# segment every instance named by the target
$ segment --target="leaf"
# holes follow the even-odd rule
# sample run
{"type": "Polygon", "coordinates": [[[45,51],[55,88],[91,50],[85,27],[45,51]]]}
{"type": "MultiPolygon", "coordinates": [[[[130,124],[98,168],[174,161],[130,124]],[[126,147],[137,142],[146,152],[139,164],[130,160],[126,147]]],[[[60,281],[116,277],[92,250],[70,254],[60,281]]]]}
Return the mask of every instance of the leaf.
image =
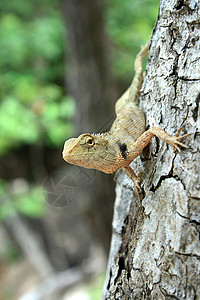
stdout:
{"type": "Polygon", "coordinates": [[[36,217],[34,218],[42,217],[44,214],[46,210],[45,200],[44,199],[42,195],[41,188],[39,187],[33,187],[25,193],[21,195],[17,196],[15,196],[15,202],[16,202],[15,206],[17,210],[18,211],[23,214],[29,217],[36,217]]]}

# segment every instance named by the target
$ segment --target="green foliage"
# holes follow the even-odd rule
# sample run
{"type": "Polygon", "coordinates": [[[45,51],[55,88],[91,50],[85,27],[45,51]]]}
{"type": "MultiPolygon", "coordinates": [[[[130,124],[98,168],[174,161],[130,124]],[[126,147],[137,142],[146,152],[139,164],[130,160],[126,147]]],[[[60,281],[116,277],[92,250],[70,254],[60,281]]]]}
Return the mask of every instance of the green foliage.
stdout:
{"type": "MultiPolygon", "coordinates": [[[[59,101],[55,101],[55,98],[44,101],[40,100],[34,102],[27,105],[22,102],[18,101],[12,96],[6,96],[0,105],[0,110],[1,114],[0,121],[0,142],[1,140],[0,149],[0,154],[3,154],[9,148],[18,146],[24,143],[29,144],[35,143],[42,139],[43,139],[55,146],[59,146],[72,132],[73,128],[72,124],[66,122],[66,117],[70,118],[73,116],[75,109],[74,101],[69,97],[64,97],[59,101]]],[[[51,89],[53,93],[53,87],[51,89]]],[[[48,93],[47,88],[46,91],[48,93]]]]}
{"type": "Polygon", "coordinates": [[[6,96],[0,106],[1,117],[0,120],[0,126],[1,130],[0,135],[1,145],[0,150],[1,152],[5,151],[9,147],[18,145],[22,142],[26,142],[33,143],[38,139],[39,134],[37,128],[36,116],[21,103],[16,101],[12,96],[6,96]]]}
{"type": "Polygon", "coordinates": [[[10,190],[10,184],[2,180],[0,180],[0,220],[4,220],[6,218],[14,216],[16,213],[20,213],[25,215],[29,217],[36,218],[43,216],[45,211],[46,211],[46,208],[44,200],[42,196],[41,187],[37,186],[36,186],[29,188],[28,187],[24,190],[20,191],[16,191],[10,190]]]}
{"type": "Polygon", "coordinates": [[[44,198],[42,197],[41,188],[42,187],[35,186],[37,187],[33,187],[25,192],[21,194],[17,195],[14,196],[14,201],[12,201],[16,204],[14,205],[16,210],[21,213],[25,215],[33,218],[35,217],[37,218],[43,216],[46,209],[45,208],[44,198]]]}
{"type": "Polygon", "coordinates": [[[119,78],[120,82],[125,82],[125,83],[133,77],[133,65],[135,56],[139,51],[141,45],[143,45],[150,39],[151,33],[157,18],[159,6],[159,0],[131,0],[127,1],[121,0],[107,0],[108,8],[106,12],[106,26],[107,32],[110,38],[111,43],[113,44],[114,50],[112,53],[112,61],[113,71],[115,75],[119,78]]]}
{"type": "MultiPolygon", "coordinates": [[[[0,84],[0,155],[2,156],[8,152],[26,144],[37,144],[50,145],[58,148],[68,136],[72,134],[73,127],[70,121],[75,112],[75,104],[73,99],[66,95],[64,87],[64,38],[65,30],[58,4],[54,1],[50,0],[34,1],[18,0],[0,1],[0,38],[1,42],[0,53],[0,67],[1,71],[0,84]]],[[[15,193],[11,192],[11,185],[1,180],[0,185],[0,219],[4,219],[15,214],[16,212],[24,214],[30,217],[41,217],[45,210],[44,201],[40,190],[37,186],[30,188],[23,192],[19,193],[15,193]]]]}
{"type": "Polygon", "coordinates": [[[65,91],[63,86],[64,68],[64,48],[63,44],[64,30],[64,25],[58,9],[53,1],[49,0],[38,1],[12,0],[0,4],[1,11],[0,28],[0,38],[1,42],[0,53],[0,67],[1,71],[0,86],[0,95],[1,99],[0,106],[0,155],[23,144],[28,144],[43,143],[50,144],[55,147],[61,144],[68,136],[72,134],[73,126],[69,121],[73,116],[75,112],[75,107],[73,99],[65,95],[65,91]]]}
{"type": "MultiPolygon", "coordinates": [[[[8,152],[27,144],[31,145],[36,144],[49,145],[60,148],[66,138],[73,134],[73,128],[71,120],[75,113],[75,104],[73,99],[66,95],[64,85],[64,57],[67,50],[65,40],[65,27],[58,1],[50,0],[36,0],[32,1],[22,0],[11,0],[7,1],[0,1],[0,68],[1,72],[0,81],[0,157],[8,152]]],[[[152,29],[156,20],[159,4],[159,0],[107,0],[106,4],[105,19],[107,33],[113,46],[112,57],[113,72],[120,82],[126,86],[128,81],[132,78],[134,57],[139,50],[140,45],[145,43],[150,37],[152,29]]],[[[9,193],[10,185],[4,181],[0,181],[0,220],[18,212],[33,217],[40,217],[44,212],[44,205],[38,187],[33,187],[22,193],[18,194],[9,193]]]]}
{"type": "Polygon", "coordinates": [[[96,300],[100,299],[98,300],[102,299],[102,295],[103,287],[105,279],[105,273],[100,273],[94,280],[92,283],[93,284],[88,285],[88,295],[90,300],[96,299],[96,300]]]}
{"type": "MultiPolygon", "coordinates": [[[[63,84],[64,78],[64,55],[66,51],[64,43],[65,28],[58,3],[52,0],[32,1],[20,0],[0,1],[0,38],[1,42],[0,53],[0,67],[1,71],[0,86],[0,95],[1,99],[0,108],[0,155],[25,143],[30,144],[43,142],[55,146],[61,145],[67,137],[72,134],[73,127],[70,121],[75,112],[74,101],[65,95],[63,84]]],[[[127,1],[121,0],[107,0],[106,15],[106,28],[111,41],[114,47],[113,52],[113,69],[120,82],[127,82],[132,77],[133,69],[133,58],[139,50],[139,46],[148,40],[155,22],[159,4],[159,0],[131,0],[127,1]]]]}

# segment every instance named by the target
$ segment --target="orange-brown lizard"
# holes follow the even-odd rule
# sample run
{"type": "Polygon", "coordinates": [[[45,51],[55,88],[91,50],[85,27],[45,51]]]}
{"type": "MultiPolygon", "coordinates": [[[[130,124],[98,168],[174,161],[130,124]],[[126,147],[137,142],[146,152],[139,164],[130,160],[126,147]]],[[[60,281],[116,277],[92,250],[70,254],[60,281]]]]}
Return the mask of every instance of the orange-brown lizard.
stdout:
{"type": "Polygon", "coordinates": [[[171,136],[161,129],[157,127],[153,127],[147,130],[145,128],[145,119],[143,111],[138,106],[141,86],[143,81],[143,70],[142,66],[144,58],[147,54],[149,49],[149,43],[147,43],[141,50],[136,57],[135,64],[135,75],[130,87],[116,103],[115,109],[116,111],[116,118],[109,132],[98,134],[94,134],[86,133],[82,134],[77,138],[72,138],[66,141],[64,146],[63,155],[64,160],[69,163],[84,167],[86,168],[99,170],[106,173],[112,173],[120,169],[121,169],[133,180],[136,192],[140,191],[140,180],[129,165],[136,157],[140,155],[145,147],[155,135],[162,140],[172,146],[174,150],[176,149],[180,152],[180,146],[187,148],[187,146],[179,141],[181,139],[191,134],[186,134],[179,137],[179,135],[181,128],[178,130],[175,136],[171,136]]]}

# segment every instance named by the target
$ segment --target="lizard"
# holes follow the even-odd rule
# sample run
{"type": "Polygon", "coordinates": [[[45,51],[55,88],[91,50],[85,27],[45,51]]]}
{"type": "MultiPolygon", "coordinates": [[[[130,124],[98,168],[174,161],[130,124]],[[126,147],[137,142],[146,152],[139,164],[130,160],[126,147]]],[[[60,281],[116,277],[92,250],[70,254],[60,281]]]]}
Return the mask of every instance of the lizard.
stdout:
{"type": "Polygon", "coordinates": [[[76,138],[70,138],[65,142],[63,152],[62,154],[65,161],[85,168],[94,169],[110,174],[122,169],[126,175],[128,175],[134,183],[135,191],[137,194],[142,191],[140,187],[141,181],[140,175],[138,177],[130,166],[130,164],[135,158],[141,154],[143,150],[154,136],[156,136],[163,141],[172,146],[174,151],[177,150],[181,152],[180,147],[189,148],[183,143],[180,140],[190,135],[190,133],[179,136],[181,129],[180,127],[174,136],[171,136],[158,127],[152,127],[146,130],[144,113],[139,106],[140,91],[142,86],[143,78],[143,61],[149,50],[149,42],[144,46],[140,50],[136,57],[134,66],[135,70],[135,74],[131,84],[127,90],[117,101],[115,105],[116,118],[108,132],[95,134],[85,133],[76,138]]]}

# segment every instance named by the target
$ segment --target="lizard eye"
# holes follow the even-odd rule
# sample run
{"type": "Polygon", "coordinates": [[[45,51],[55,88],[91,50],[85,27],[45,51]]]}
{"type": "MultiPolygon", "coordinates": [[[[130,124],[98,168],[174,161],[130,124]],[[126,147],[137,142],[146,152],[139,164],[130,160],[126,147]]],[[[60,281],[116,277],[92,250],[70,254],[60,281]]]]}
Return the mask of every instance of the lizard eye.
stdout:
{"type": "Polygon", "coordinates": [[[94,144],[94,140],[90,137],[89,136],[86,140],[86,143],[91,146],[95,145],[94,144]]]}

